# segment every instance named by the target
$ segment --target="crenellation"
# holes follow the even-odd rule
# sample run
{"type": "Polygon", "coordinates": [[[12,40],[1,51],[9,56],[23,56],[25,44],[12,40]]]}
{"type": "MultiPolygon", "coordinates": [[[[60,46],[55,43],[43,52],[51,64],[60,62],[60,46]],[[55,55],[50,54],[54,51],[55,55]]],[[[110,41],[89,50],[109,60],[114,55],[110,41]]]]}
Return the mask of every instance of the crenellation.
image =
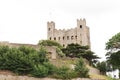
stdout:
{"type": "Polygon", "coordinates": [[[77,26],[75,28],[67,29],[56,29],[55,27],[55,23],[53,22],[49,23],[47,27],[48,27],[48,34],[47,32],[48,36],[49,41],[50,40],[54,40],[61,44],[62,45],[66,47],[67,45],[73,43],[77,43],[84,46],[86,45],[90,46],[90,40],[89,29],[86,25],[86,20],[84,19],[77,19],[77,26]],[[50,27],[51,30],[49,30],[50,27]],[[53,25],[50,25],[51,24],[53,25]]]}

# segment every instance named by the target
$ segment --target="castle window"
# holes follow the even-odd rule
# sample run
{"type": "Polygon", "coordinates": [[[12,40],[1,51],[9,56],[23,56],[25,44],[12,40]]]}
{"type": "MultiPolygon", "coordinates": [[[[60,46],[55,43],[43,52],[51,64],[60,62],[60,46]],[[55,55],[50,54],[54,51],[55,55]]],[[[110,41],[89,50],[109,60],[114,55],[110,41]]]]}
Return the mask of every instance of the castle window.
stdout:
{"type": "Polygon", "coordinates": [[[50,31],[50,27],[48,30],[50,31]]]}
{"type": "Polygon", "coordinates": [[[71,40],[73,40],[73,36],[71,36],[71,40]]]}
{"type": "Polygon", "coordinates": [[[77,36],[74,37],[77,39],[77,36]]]}
{"type": "Polygon", "coordinates": [[[58,37],[58,40],[60,40],[60,37],[58,37]]]}
{"type": "Polygon", "coordinates": [[[69,40],[69,36],[67,36],[67,40],[69,40]]]}
{"type": "Polygon", "coordinates": [[[65,46],[63,43],[63,48],[65,46]]]}
{"type": "Polygon", "coordinates": [[[54,37],[54,40],[56,40],[56,37],[54,37]]]}
{"type": "Polygon", "coordinates": [[[63,39],[64,41],[64,36],[63,39]]]}
{"type": "Polygon", "coordinates": [[[80,28],[82,28],[82,25],[80,25],[80,28]]]}
{"type": "Polygon", "coordinates": [[[49,39],[51,40],[51,36],[49,39]]]}
{"type": "Polygon", "coordinates": [[[82,41],[80,41],[80,44],[82,44],[82,41]]]}

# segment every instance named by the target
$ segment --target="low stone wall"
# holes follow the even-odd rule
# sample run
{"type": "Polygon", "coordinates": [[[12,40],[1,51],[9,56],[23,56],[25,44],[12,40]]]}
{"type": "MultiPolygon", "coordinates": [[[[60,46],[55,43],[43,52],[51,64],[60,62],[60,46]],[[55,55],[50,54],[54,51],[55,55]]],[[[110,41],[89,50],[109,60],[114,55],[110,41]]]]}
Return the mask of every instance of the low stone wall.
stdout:
{"type": "MultiPolygon", "coordinates": [[[[0,74],[0,80],[60,80],[62,79],[58,79],[48,78],[37,78],[25,76],[16,76],[8,75],[4,75],[0,74]]],[[[75,79],[71,79],[74,80],[102,80],[100,79],[95,79],[83,78],[77,78],[75,79]]]]}

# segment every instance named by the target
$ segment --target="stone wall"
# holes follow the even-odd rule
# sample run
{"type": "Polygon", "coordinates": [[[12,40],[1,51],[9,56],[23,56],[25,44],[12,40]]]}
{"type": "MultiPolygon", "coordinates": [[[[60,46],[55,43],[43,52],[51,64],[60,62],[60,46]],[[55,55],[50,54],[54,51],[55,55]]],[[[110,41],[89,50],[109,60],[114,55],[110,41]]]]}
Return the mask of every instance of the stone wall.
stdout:
{"type": "Polygon", "coordinates": [[[55,23],[53,22],[48,22],[47,25],[47,36],[48,40],[54,40],[61,44],[61,45],[66,46],[69,44],[73,43],[77,43],[84,46],[86,45],[90,46],[90,38],[89,27],[86,26],[86,21],[84,18],[83,20],[81,19],[79,20],[77,20],[77,27],[73,28],[75,29],[71,29],[65,30],[66,29],[61,30],[57,30],[55,27],[55,23]]]}

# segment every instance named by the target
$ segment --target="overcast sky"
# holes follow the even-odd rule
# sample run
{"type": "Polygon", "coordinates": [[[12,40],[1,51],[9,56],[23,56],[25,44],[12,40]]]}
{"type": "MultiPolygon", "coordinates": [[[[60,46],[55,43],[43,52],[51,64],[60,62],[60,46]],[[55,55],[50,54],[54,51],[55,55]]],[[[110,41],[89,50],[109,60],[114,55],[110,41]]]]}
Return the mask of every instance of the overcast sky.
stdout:
{"type": "Polygon", "coordinates": [[[24,43],[37,44],[39,40],[43,39],[47,39],[47,21],[54,21],[56,24],[56,28],[59,29],[64,29],[73,28],[77,26],[76,20],[81,18],[85,18],[86,19],[87,27],[88,25],[90,29],[91,43],[91,47],[94,52],[101,57],[104,57],[105,53],[106,53],[105,48],[105,43],[114,35],[119,32],[120,32],[120,0],[0,0],[0,41],[7,41],[15,43],[24,43]]]}

